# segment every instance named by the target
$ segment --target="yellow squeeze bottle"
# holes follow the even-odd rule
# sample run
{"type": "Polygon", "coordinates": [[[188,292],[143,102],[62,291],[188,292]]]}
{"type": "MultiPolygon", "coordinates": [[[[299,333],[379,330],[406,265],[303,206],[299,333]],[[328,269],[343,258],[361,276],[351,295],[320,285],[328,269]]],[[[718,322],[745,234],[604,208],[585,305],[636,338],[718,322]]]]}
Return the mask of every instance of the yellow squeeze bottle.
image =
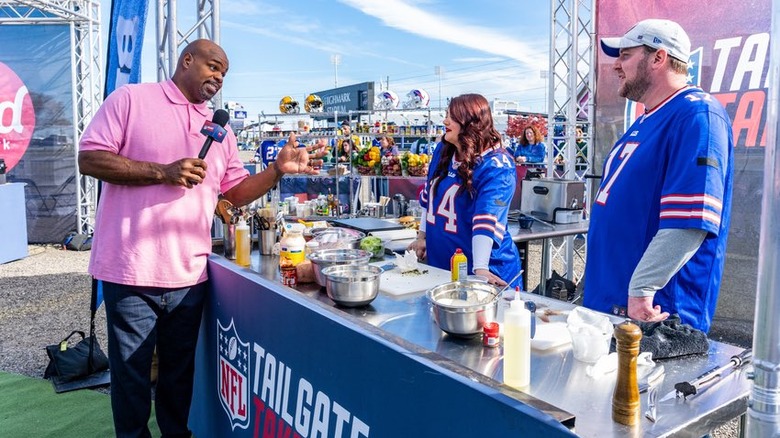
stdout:
{"type": "Polygon", "coordinates": [[[451,258],[451,281],[465,281],[467,277],[467,258],[460,248],[458,248],[451,258]]]}
{"type": "Polygon", "coordinates": [[[504,383],[518,389],[522,389],[530,385],[530,368],[531,312],[525,308],[525,303],[520,299],[519,288],[516,288],[515,297],[504,314],[504,338],[503,342],[504,348],[503,363],[504,383]]]}
{"type": "Polygon", "coordinates": [[[241,218],[235,229],[236,245],[236,263],[241,266],[250,266],[250,232],[249,227],[244,219],[241,218]]]}

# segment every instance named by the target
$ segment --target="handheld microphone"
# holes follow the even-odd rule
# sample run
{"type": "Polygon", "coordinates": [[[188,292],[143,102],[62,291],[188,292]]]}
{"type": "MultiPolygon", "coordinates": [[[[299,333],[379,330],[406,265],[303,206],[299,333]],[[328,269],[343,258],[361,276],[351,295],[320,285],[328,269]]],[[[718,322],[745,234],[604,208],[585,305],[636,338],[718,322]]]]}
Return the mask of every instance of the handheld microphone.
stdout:
{"type": "Polygon", "coordinates": [[[227,133],[226,129],[224,127],[229,120],[229,116],[228,112],[222,109],[218,109],[214,114],[211,122],[205,122],[200,132],[207,137],[198,155],[198,159],[204,159],[213,141],[222,142],[227,133]]]}

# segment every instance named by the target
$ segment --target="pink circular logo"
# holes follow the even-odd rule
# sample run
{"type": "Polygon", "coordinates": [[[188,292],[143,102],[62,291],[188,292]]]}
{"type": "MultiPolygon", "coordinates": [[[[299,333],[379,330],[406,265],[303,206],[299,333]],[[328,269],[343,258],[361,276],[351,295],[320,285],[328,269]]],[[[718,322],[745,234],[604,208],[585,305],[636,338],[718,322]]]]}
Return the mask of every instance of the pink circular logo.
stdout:
{"type": "Polygon", "coordinates": [[[16,73],[5,64],[0,61],[0,158],[4,159],[8,170],[12,169],[21,159],[28,147],[35,127],[35,113],[28,89],[16,73]]]}

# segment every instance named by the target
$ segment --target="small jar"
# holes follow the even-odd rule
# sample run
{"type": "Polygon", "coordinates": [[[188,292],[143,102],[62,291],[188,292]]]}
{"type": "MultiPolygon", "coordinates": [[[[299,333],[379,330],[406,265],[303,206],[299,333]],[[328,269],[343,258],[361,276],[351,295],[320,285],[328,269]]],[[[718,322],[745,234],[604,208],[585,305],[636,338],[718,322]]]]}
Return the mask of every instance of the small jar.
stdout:
{"type": "Polygon", "coordinates": [[[483,327],[483,345],[486,347],[497,347],[499,344],[499,324],[495,322],[488,322],[483,327]]]}
{"type": "Polygon", "coordinates": [[[281,268],[281,275],[282,283],[286,286],[291,287],[295,287],[297,284],[297,270],[295,266],[285,266],[281,268]]]}
{"type": "Polygon", "coordinates": [[[315,241],[307,241],[305,245],[305,256],[308,260],[311,256],[311,254],[319,250],[319,242],[315,241]]]}

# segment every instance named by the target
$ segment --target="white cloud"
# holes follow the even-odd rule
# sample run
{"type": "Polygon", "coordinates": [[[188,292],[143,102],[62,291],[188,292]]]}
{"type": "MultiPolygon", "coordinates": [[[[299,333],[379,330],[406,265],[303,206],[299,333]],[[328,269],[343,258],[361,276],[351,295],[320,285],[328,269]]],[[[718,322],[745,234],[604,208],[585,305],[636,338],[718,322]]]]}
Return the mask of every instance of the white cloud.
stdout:
{"type": "Polygon", "coordinates": [[[472,63],[493,62],[499,62],[507,60],[501,57],[465,57],[463,58],[456,58],[452,59],[453,62],[462,63],[472,63]]]}
{"type": "Polygon", "coordinates": [[[429,12],[418,7],[420,1],[413,5],[405,0],[341,0],[341,2],[371,16],[378,18],[387,26],[435,40],[439,40],[481,51],[517,60],[531,69],[539,70],[547,67],[549,62],[546,56],[541,54],[529,45],[513,38],[504,33],[488,28],[468,24],[457,18],[448,17],[439,12],[429,12]]]}

